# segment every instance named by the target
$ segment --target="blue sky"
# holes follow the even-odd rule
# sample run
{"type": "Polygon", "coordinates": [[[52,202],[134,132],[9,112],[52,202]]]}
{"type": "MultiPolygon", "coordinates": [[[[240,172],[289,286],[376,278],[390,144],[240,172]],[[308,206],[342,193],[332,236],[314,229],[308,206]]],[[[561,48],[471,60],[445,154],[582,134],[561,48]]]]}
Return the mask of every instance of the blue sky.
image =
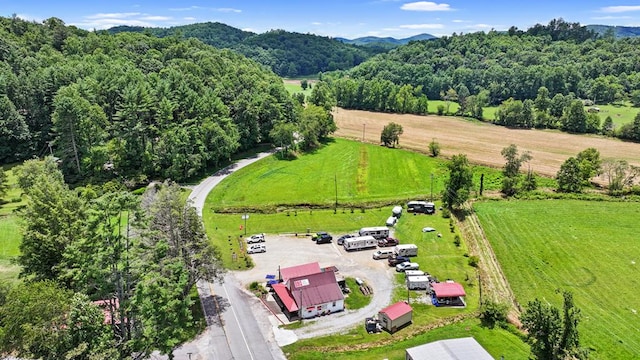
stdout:
{"type": "Polygon", "coordinates": [[[39,22],[50,17],[58,17],[68,25],[73,25],[88,30],[103,29],[119,25],[133,25],[155,27],[167,27],[199,22],[215,21],[224,23],[234,27],[259,33],[274,29],[336,37],[389,36],[400,38],[423,33],[429,33],[438,36],[491,30],[505,30],[514,25],[523,30],[537,23],[547,24],[551,19],[561,17],[567,21],[594,24],[640,26],[640,1],[634,3],[627,0],[609,1],[584,0],[492,1],[454,0],[440,2],[396,0],[235,0],[206,1],[202,0],[173,1],[159,0],[62,1],[48,0],[0,0],[0,16],[8,17],[15,13],[22,18],[39,22]]]}

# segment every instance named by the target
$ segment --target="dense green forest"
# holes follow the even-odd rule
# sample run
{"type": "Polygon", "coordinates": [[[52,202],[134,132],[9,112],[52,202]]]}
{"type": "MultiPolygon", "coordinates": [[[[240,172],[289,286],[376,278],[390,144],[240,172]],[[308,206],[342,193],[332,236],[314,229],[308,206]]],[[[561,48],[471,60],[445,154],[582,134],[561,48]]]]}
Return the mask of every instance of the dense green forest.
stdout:
{"type": "Polygon", "coordinates": [[[279,30],[273,30],[260,34],[240,30],[224,24],[207,22],[167,28],[149,28],[125,26],[114,27],[107,31],[111,33],[132,32],[142,32],[160,37],[175,36],[182,38],[195,38],[207,44],[220,48],[228,48],[240,53],[268,67],[277,74],[284,77],[292,77],[316,75],[320,72],[349,69],[357,65],[377,53],[385,52],[390,48],[377,46],[365,47],[344,43],[334,39],[311,34],[304,34],[279,30]]]}
{"type": "MultiPolygon", "coordinates": [[[[612,131],[611,119],[600,120],[598,114],[587,112],[583,105],[612,103],[628,101],[640,106],[640,38],[614,39],[612,35],[604,38],[576,23],[567,23],[560,19],[553,20],[547,25],[537,25],[524,32],[513,27],[505,34],[494,31],[451,36],[425,41],[417,41],[377,56],[350,70],[323,75],[323,79],[331,83],[340,107],[406,113],[424,113],[424,98],[458,102],[461,106],[458,114],[483,119],[482,108],[489,105],[500,105],[495,121],[500,124],[518,127],[560,128],[572,132],[600,132],[640,141],[640,120],[612,131]]],[[[438,109],[444,114],[448,109],[438,109]]]]}
{"type": "Polygon", "coordinates": [[[290,97],[279,77],[256,63],[230,50],[218,50],[195,39],[182,40],[176,37],[159,38],[145,34],[123,33],[115,35],[85,31],[65,26],[61,20],[52,17],[40,25],[15,18],[0,18],[0,158],[0,165],[50,153],[58,158],[67,180],[73,182],[92,180],[103,181],[116,177],[143,183],[152,178],[184,180],[208,167],[217,166],[238,151],[250,149],[259,143],[270,141],[270,133],[276,124],[291,124],[286,130],[303,134],[307,146],[313,146],[316,140],[330,132],[332,120],[325,109],[319,116],[305,116],[318,109],[306,108],[290,97]],[[326,121],[324,127],[306,125],[306,134],[296,126],[300,121],[317,121],[326,121]]]}

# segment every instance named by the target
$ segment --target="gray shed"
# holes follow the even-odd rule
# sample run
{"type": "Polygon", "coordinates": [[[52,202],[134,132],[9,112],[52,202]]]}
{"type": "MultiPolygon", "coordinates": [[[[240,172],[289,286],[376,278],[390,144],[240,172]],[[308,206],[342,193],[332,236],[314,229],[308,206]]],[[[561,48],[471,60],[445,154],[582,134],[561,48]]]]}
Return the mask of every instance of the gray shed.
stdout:
{"type": "Polygon", "coordinates": [[[493,360],[493,357],[472,337],[442,340],[429,343],[406,349],[406,360],[426,360],[430,359],[445,360],[493,360]]]}
{"type": "Polygon", "coordinates": [[[408,325],[412,322],[412,310],[411,306],[404,302],[400,301],[379,311],[378,316],[378,320],[383,328],[389,332],[392,333],[408,325]]]}

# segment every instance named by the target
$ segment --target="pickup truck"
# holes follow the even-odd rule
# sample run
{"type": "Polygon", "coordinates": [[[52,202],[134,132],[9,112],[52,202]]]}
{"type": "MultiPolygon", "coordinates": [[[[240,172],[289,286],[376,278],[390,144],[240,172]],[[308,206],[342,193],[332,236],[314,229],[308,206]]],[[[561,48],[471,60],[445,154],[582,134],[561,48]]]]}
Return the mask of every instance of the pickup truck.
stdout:
{"type": "Polygon", "coordinates": [[[332,236],[325,232],[317,232],[314,236],[313,238],[316,243],[319,244],[325,243],[329,243],[333,240],[332,236]]]}
{"type": "Polygon", "coordinates": [[[411,260],[407,257],[401,256],[392,256],[388,258],[388,262],[389,266],[395,266],[398,264],[409,261],[411,260]]]}
{"type": "Polygon", "coordinates": [[[378,246],[381,247],[387,247],[394,246],[399,244],[399,242],[397,239],[390,237],[385,238],[387,239],[382,239],[378,240],[378,246]]]}

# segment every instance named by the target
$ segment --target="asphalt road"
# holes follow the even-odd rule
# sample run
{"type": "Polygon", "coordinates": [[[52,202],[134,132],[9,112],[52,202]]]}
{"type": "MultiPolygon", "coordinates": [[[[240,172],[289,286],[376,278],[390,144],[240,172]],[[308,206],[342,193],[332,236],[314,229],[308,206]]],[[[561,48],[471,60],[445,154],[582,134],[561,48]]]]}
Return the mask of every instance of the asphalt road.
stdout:
{"type": "MultiPolygon", "coordinates": [[[[264,336],[261,330],[261,326],[265,326],[265,322],[257,319],[253,310],[258,300],[243,290],[231,273],[226,275],[223,284],[203,282],[198,283],[199,294],[204,307],[208,325],[205,331],[195,340],[185,344],[174,351],[175,359],[204,360],[221,360],[242,359],[253,360],[272,359],[276,360],[285,359],[283,353],[274,341],[268,341],[264,336]]],[[[239,169],[272,154],[270,153],[261,153],[253,157],[240,160],[206,179],[192,189],[189,199],[201,216],[205,200],[210,191],[227,176],[239,169]]],[[[158,359],[165,357],[155,355],[151,358],[158,359]]]]}

